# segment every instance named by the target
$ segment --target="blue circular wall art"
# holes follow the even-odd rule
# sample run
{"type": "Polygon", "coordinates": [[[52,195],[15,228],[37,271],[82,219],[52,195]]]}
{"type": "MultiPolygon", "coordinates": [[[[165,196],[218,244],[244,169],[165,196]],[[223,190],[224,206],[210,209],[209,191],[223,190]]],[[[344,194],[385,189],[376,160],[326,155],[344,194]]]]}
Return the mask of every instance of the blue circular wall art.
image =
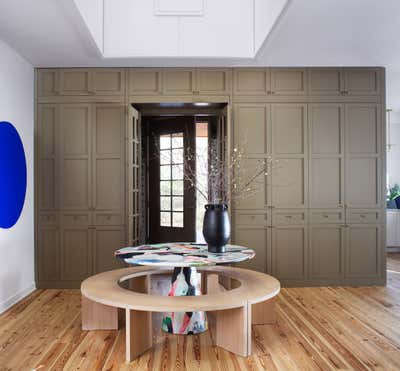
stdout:
{"type": "Polygon", "coordinates": [[[0,122],[0,228],[8,229],[16,224],[22,212],[25,200],[27,184],[27,171],[25,154],[23,144],[17,131],[11,123],[7,122],[0,122]]]}

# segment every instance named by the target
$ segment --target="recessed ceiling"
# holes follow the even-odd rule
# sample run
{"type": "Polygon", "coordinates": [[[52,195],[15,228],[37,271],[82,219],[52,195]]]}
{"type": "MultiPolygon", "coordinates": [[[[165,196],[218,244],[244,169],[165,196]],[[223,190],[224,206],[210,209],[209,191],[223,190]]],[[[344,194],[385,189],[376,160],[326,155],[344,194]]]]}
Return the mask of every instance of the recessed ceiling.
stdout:
{"type": "Polygon", "coordinates": [[[196,57],[219,58],[254,58],[289,0],[150,0],[107,0],[94,2],[93,0],[74,0],[77,7],[100,52],[104,58],[155,57],[196,57]]]}

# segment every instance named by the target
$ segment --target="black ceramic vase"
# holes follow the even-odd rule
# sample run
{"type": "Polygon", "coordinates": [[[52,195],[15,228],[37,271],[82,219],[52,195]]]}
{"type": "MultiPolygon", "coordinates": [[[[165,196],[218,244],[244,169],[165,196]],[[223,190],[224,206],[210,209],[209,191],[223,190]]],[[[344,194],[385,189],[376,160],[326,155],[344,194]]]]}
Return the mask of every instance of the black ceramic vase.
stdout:
{"type": "Polygon", "coordinates": [[[203,234],[206,242],[207,242],[209,251],[215,253],[225,253],[225,247],[230,237],[231,230],[228,212],[228,206],[225,204],[208,204],[204,206],[206,210],[204,217],[203,226],[203,234]]]}

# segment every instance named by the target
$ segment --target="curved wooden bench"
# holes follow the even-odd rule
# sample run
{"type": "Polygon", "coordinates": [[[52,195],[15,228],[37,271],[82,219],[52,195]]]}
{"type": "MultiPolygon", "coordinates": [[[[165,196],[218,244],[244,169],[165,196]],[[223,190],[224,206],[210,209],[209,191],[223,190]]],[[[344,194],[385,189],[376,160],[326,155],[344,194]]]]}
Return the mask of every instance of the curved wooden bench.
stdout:
{"type": "Polygon", "coordinates": [[[149,295],[151,276],[173,271],[167,269],[141,266],[121,269],[105,272],[88,278],[81,284],[82,300],[82,326],[83,330],[106,329],[118,329],[118,308],[125,308],[126,318],[126,360],[129,362],[144,352],[152,346],[152,335],[151,312],[186,312],[203,311],[208,312],[209,322],[213,330],[215,344],[234,353],[244,356],[251,355],[251,324],[269,324],[275,322],[274,305],[274,297],[280,292],[280,283],[274,278],[263,273],[237,268],[223,266],[203,267],[198,267],[198,271],[202,273],[203,291],[207,294],[199,296],[186,296],[174,297],[155,295],[149,295]],[[133,291],[122,288],[119,284],[129,279],[133,291]],[[240,282],[239,287],[228,290],[231,278],[240,282]]]}

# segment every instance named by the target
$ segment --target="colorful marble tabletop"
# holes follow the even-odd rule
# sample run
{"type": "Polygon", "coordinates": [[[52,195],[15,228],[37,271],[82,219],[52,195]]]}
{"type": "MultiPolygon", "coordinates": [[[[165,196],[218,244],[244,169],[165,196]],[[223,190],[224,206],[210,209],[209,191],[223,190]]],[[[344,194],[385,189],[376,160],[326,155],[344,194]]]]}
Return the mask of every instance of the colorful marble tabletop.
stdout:
{"type": "Polygon", "coordinates": [[[245,247],[234,245],[227,245],[225,253],[218,254],[209,252],[206,245],[190,243],[159,243],[161,244],[144,245],[132,247],[121,248],[114,253],[116,257],[123,260],[128,264],[137,265],[180,267],[210,266],[220,264],[224,264],[235,263],[251,259],[255,256],[254,250],[245,247]]]}

